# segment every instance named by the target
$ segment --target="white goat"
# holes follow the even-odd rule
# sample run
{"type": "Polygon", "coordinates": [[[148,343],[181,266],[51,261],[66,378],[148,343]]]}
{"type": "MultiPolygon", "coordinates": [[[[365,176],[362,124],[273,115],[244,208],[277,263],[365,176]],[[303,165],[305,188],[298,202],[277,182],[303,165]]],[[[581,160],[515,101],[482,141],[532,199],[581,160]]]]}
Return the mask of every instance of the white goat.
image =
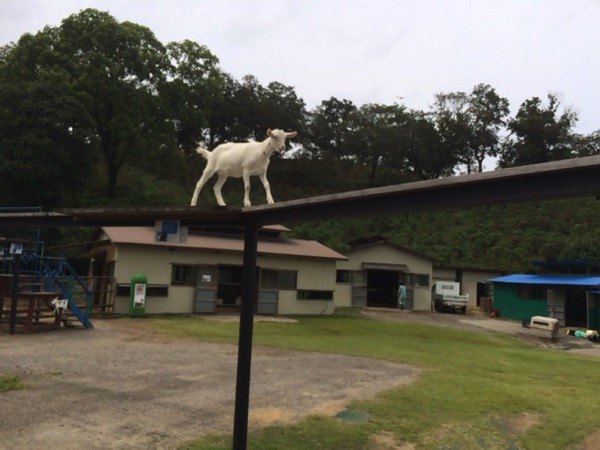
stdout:
{"type": "Polygon", "coordinates": [[[285,132],[278,129],[272,130],[268,128],[267,133],[268,137],[263,142],[231,143],[225,143],[217,146],[212,152],[200,147],[195,150],[207,160],[207,164],[195,188],[191,201],[191,206],[196,206],[199,194],[205,183],[217,172],[218,179],[213,188],[216,199],[219,205],[226,206],[221,193],[221,189],[228,177],[243,177],[245,191],[244,196],[244,207],[252,206],[249,198],[250,186],[250,176],[257,175],[264,186],[268,203],[274,203],[266,175],[271,156],[274,151],[285,152],[285,139],[296,137],[297,132],[285,132]]]}

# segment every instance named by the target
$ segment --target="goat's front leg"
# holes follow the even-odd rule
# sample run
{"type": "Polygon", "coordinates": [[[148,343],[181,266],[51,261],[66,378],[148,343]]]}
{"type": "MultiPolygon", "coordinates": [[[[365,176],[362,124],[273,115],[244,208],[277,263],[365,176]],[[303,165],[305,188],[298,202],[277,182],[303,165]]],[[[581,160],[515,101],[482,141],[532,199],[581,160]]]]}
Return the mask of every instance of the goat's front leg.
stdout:
{"type": "Polygon", "coordinates": [[[221,206],[226,206],[221,193],[221,189],[228,177],[224,175],[219,174],[218,179],[213,188],[215,196],[217,203],[221,206]]]}
{"type": "Polygon", "coordinates": [[[271,204],[275,202],[274,201],[271,193],[270,186],[269,182],[266,176],[266,173],[264,173],[259,175],[259,178],[262,183],[266,193],[267,203],[271,204]]]}
{"type": "Polygon", "coordinates": [[[243,175],[244,189],[244,207],[248,207],[252,205],[251,204],[249,197],[250,189],[250,175],[248,172],[244,171],[243,175]]]}

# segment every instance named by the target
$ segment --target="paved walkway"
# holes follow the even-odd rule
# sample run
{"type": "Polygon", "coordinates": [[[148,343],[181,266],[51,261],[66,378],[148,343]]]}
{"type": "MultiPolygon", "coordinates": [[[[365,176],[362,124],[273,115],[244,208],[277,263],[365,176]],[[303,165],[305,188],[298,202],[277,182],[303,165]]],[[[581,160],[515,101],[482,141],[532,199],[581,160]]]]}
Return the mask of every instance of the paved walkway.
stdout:
{"type": "Polygon", "coordinates": [[[583,355],[600,357],[600,344],[591,342],[586,339],[567,335],[564,328],[559,329],[559,336],[555,339],[551,339],[534,336],[532,336],[529,329],[522,326],[520,322],[508,320],[483,318],[481,319],[460,319],[460,322],[479,327],[509,334],[517,336],[530,338],[541,344],[550,348],[555,348],[567,350],[583,355]]]}

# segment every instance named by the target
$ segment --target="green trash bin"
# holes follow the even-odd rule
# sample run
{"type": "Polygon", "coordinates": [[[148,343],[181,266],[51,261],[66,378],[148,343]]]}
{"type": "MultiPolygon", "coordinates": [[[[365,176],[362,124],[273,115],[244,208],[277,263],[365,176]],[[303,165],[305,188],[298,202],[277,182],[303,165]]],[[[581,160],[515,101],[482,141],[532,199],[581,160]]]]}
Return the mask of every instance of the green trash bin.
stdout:
{"type": "Polygon", "coordinates": [[[145,316],[146,286],[147,288],[147,277],[142,273],[135,273],[131,279],[129,309],[129,316],[136,317],[145,316]]]}

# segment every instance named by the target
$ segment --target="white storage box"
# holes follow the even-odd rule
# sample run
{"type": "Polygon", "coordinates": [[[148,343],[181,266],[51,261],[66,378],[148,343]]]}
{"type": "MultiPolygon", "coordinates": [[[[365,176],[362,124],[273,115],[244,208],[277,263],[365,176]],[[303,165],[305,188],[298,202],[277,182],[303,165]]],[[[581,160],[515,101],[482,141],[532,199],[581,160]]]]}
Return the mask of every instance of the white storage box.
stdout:
{"type": "Polygon", "coordinates": [[[536,336],[549,338],[552,339],[558,337],[559,324],[557,319],[541,316],[533,316],[530,321],[530,330],[531,334],[536,336]]]}

